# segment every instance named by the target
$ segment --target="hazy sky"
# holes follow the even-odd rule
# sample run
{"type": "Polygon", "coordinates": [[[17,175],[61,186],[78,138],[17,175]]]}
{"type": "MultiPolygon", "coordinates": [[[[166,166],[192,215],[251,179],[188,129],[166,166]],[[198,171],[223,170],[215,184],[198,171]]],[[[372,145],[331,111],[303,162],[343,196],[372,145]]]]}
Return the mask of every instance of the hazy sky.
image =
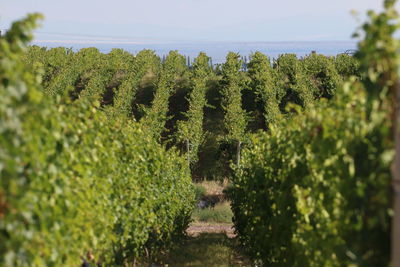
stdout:
{"type": "Polygon", "coordinates": [[[42,28],[37,31],[37,40],[91,40],[99,42],[153,42],[194,41],[300,41],[341,40],[350,40],[351,35],[359,24],[350,11],[355,10],[362,14],[368,9],[379,10],[384,0],[203,0],[67,0],[1,0],[0,7],[0,29],[7,29],[12,21],[22,17],[29,12],[41,12],[46,16],[42,28]]]}

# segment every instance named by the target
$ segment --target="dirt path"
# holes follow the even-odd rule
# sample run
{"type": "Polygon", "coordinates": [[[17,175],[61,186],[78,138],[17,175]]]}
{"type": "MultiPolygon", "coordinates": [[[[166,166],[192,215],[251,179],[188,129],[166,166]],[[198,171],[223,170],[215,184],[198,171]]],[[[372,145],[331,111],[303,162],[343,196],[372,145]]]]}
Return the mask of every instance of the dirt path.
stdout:
{"type": "Polygon", "coordinates": [[[194,220],[186,231],[187,237],[169,252],[162,266],[185,267],[248,267],[252,266],[249,260],[244,257],[235,234],[232,222],[232,214],[229,203],[226,200],[223,191],[227,185],[227,181],[221,184],[214,181],[203,181],[199,186],[204,188],[205,193],[200,199],[207,205],[213,208],[197,209],[192,215],[192,219],[194,220]]]}
{"type": "Polygon", "coordinates": [[[232,238],[236,237],[232,224],[226,224],[218,223],[220,224],[212,223],[206,223],[196,222],[191,224],[187,231],[186,231],[188,235],[192,237],[196,237],[203,233],[217,233],[226,234],[227,238],[232,238]]]}

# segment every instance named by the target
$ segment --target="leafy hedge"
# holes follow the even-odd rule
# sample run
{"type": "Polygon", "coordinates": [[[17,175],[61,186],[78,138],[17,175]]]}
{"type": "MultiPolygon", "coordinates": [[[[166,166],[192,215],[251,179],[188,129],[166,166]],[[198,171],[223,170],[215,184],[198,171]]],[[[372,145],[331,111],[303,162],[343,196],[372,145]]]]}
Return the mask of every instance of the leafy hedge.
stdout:
{"type": "MultiPolygon", "coordinates": [[[[250,255],[262,265],[269,266],[388,266],[390,258],[390,225],[392,200],[390,190],[390,167],[393,157],[393,145],[390,137],[392,128],[389,115],[393,111],[388,92],[398,77],[399,42],[392,37],[399,27],[392,22],[399,18],[394,9],[394,1],[385,1],[386,11],[380,14],[370,13],[370,21],[363,26],[366,38],[359,45],[360,68],[362,80],[358,81],[354,78],[338,89],[332,100],[316,102],[303,111],[298,107],[292,106],[299,113],[270,126],[270,131],[253,135],[249,146],[243,151],[242,166],[236,170],[229,193],[232,200],[235,227],[240,239],[250,255]]],[[[350,65],[341,72],[351,75],[355,73],[350,65]]],[[[323,82],[329,82],[327,72],[331,67],[324,69],[323,82]]],[[[306,68],[314,73],[314,68],[306,68]]],[[[344,57],[336,60],[348,60],[344,57]]]]}
{"type": "Polygon", "coordinates": [[[212,70],[209,64],[210,58],[205,53],[201,52],[197,58],[195,58],[191,75],[191,90],[188,101],[189,106],[187,111],[184,114],[185,119],[177,122],[177,139],[186,145],[186,155],[189,165],[198,160],[198,154],[200,146],[204,140],[204,131],[203,127],[204,115],[204,109],[207,104],[206,96],[208,87],[207,88],[207,83],[210,78],[211,72],[212,70]]]}
{"type": "Polygon", "coordinates": [[[231,193],[235,227],[244,246],[248,248],[251,256],[262,261],[267,266],[340,266],[345,263],[358,263],[362,266],[380,266],[388,260],[389,244],[390,173],[389,168],[391,153],[387,151],[384,137],[390,129],[378,121],[370,122],[365,120],[367,111],[362,96],[364,90],[352,88],[355,92],[333,103],[325,103],[291,119],[279,123],[268,132],[252,136],[251,145],[243,151],[242,168],[238,169],[234,178],[231,193]]]}
{"type": "MultiPolygon", "coordinates": [[[[320,98],[322,97],[330,99],[335,93],[337,87],[341,84],[342,80],[335,65],[333,58],[329,58],[322,55],[312,54],[303,59],[303,63],[305,71],[311,84],[309,88],[313,91],[316,98],[320,98]]],[[[344,65],[346,62],[340,62],[344,65]]],[[[337,66],[341,67],[342,65],[337,66]]]]}
{"type": "Polygon", "coordinates": [[[122,116],[109,118],[101,109],[96,97],[83,97],[72,103],[61,97],[51,99],[42,94],[40,87],[40,68],[33,70],[23,62],[23,54],[26,50],[26,44],[31,38],[30,32],[36,25],[37,15],[30,15],[27,19],[13,24],[12,29],[0,40],[0,266],[77,266],[80,262],[80,256],[91,250],[102,262],[120,265],[139,257],[145,252],[168,244],[175,235],[183,233],[188,223],[194,198],[189,169],[184,160],[172,150],[168,152],[154,140],[144,134],[139,126],[122,116]]]}

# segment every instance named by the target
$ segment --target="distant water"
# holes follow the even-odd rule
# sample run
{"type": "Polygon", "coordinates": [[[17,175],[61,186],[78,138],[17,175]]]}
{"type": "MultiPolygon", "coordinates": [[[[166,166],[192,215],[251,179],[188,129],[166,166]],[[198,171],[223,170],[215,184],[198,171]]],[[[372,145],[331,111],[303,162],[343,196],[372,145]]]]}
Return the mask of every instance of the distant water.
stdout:
{"type": "Polygon", "coordinates": [[[309,54],[313,51],[324,55],[331,56],[343,53],[347,50],[356,49],[356,42],[348,41],[326,41],[324,42],[225,42],[203,43],[187,43],[165,44],[101,44],[93,43],[78,44],[70,43],[66,44],[48,43],[36,43],[37,45],[49,47],[54,47],[61,46],[70,47],[76,50],[86,47],[97,47],[101,52],[106,53],[110,52],[112,48],[120,48],[135,54],[144,49],[150,49],[155,51],[161,57],[168,54],[172,50],[177,50],[182,54],[189,57],[192,61],[200,52],[206,52],[212,59],[214,64],[223,63],[228,52],[236,52],[247,57],[254,52],[259,51],[267,55],[271,58],[277,58],[280,54],[293,53],[300,57],[309,54]]]}

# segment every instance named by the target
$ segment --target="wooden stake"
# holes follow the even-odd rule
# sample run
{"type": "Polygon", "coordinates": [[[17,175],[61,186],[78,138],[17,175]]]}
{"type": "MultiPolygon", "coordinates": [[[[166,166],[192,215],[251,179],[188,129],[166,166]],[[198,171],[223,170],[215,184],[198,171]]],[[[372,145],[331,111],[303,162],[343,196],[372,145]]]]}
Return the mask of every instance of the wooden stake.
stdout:
{"type": "Polygon", "coordinates": [[[236,164],[237,162],[237,167],[241,166],[240,165],[241,149],[241,141],[238,141],[237,148],[237,160],[236,164]]]}
{"type": "Polygon", "coordinates": [[[396,151],[395,158],[392,168],[392,175],[393,177],[392,182],[394,197],[394,207],[393,205],[394,215],[392,221],[392,236],[391,240],[392,242],[391,246],[392,250],[392,267],[400,267],[400,80],[394,86],[393,90],[395,99],[394,108],[393,128],[394,130],[394,139],[395,147],[396,151]]]}
{"type": "Polygon", "coordinates": [[[190,142],[187,138],[186,141],[187,155],[187,160],[189,168],[190,168],[190,142]]]}

